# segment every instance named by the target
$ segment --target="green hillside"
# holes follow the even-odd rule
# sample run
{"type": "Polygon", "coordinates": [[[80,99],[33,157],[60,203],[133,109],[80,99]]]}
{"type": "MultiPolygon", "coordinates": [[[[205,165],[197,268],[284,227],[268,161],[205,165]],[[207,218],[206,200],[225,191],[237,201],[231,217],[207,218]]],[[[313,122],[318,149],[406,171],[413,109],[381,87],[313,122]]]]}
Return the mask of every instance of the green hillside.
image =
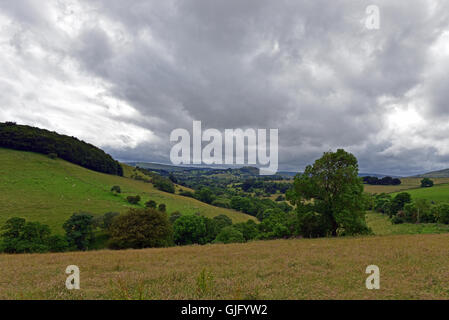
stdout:
{"type": "Polygon", "coordinates": [[[425,174],[419,175],[416,177],[423,178],[449,178],[449,169],[442,169],[444,170],[440,170],[431,172],[425,174]]]}
{"type": "MultiPolygon", "coordinates": [[[[163,192],[156,189],[150,184],[128,178],[105,174],[89,170],[60,159],[51,159],[45,155],[8,149],[0,148],[0,224],[4,223],[9,217],[20,217],[47,224],[56,232],[61,232],[63,223],[72,213],[82,211],[89,212],[93,214],[102,214],[109,211],[122,212],[133,206],[127,203],[125,199],[128,195],[140,195],[142,199],[140,206],[150,199],[154,200],[158,203],[166,203],[168,212],[179,211],[184,214],[192,214],[198,212],[203,215],[211,217],[221,214],[226,214],[235,222],[241,222],[256,218],[236,211],[212,206],[190,198],[163,192]],[[120,185],[122,192],[118,197],[109,191],[113,185],[120,185]]],[[[129,177],[130,167],[124,166],[124,175],[129,177]]]]}
{"type": "MultiPolygon", "coordinates": [[[[442,202],[449,203],[449,184],[439,184],[429,188],[421,188],[406,190],[404,192],[410,193],[413,199],[426,199],[430,201],[438,202],[442,202]]],[[[396,193],[392,195],[396,195],[396,193]]]]}

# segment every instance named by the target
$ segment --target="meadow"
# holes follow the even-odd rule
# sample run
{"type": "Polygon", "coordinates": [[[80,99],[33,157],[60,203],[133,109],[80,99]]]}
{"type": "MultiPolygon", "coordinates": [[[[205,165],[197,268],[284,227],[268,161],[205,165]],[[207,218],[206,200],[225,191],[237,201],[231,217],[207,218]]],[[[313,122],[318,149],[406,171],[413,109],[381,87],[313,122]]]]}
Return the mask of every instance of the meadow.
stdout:
{"type": "Polygon", "coordinates": [[[449,299],[449,254],[447,250],[449,234],[408,235],[279,240],[261,241],[239,244],[174,247],[170,248],[116,251],[109,250],[52,254],[42,254],[0,255],[0,299],[251,299],[449,299]],[[65,287],[65,268],[73,263],[80,268],[81,290],[68,291],[65,287]],[[365,286],[365,268],[372,263],[380,267],[380,290],[367,290],[365,286]]]}
{"type": "Polygon", "coordinates": [[[0,148],[0,204],[0,226],[10,217],[22,217],[32,221],[38,221],[48,225],[57,233],[62,233],[62,224],[75,212],[88,212],[94,214],[102,214],[112,211],[121,213],[125,212],[131,207],[143,207],[145,202],[151,199],[159,203],[165,203],[169,212],[179,211],[184,214],[190,214],[199,213],[209,218],[223,213],[228,216],[235,222],[244,222],[255,218],[237,211],[212,206],[194,199],[164,192],[158,190],[151,184],[138,181],[129,178],[132,172],[132,168],[125,165],[124,170],[125,177],[121,177],[92,171],[60,159],[51,159],[45,155],[0,148]],[[140,194],[142,200],[139,205],[132,205],[126,202],[126,196],[140,194]],[[113,185],[120,185],[122,192],[118,196],[109,191],[113,185]]]}

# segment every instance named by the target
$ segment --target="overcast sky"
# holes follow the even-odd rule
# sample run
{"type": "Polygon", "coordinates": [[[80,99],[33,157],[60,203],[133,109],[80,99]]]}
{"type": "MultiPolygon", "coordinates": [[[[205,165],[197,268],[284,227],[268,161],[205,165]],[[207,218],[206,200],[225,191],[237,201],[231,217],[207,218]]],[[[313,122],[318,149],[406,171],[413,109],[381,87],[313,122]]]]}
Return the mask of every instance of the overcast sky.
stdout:
{"type": "Polygon", "coordinates": [[[205,0],[153,1],[98,0],[76,1],[0,0],[0,120],[32,125],[75,136],[101,147],[118,159],[169,162],[169,133],[176,128],[192,129],[192,120],[200,120],[206,128],[279,128],[279,169],[301,170],[325,151],[344,148],[358,156],[361,171],[405,175],[449,167],[449,1],[416,0],[354,1],[205,0]],[[367,5],[377,5],[380,10],[380,30],[366,29],[367,5]]]}

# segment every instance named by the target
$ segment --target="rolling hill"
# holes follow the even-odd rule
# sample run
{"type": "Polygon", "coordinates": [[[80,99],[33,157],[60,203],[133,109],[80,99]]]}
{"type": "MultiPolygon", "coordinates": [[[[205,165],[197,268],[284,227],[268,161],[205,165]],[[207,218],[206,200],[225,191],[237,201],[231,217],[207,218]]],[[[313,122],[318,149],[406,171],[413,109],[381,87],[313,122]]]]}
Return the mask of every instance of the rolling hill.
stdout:
{"type": "Polygon", "coordinates": [[[420,175],[419,175],[415,177],[422,178],[449,178],[449,169],[444,169],[442,170],[434,171],[420,175]]]}
{"type": "Polygon", "coordinates": [[[62,225],[72,213],[82,211],[94,214],[103,214],[109,211],[124,212],[131,207],[137,207],[126,203],[126,196],[139,194],[142,199],[139,206],[143,207],[144,203],[151,199],[159,203],[165,203],[169,212],[179,211],[184,214],[193,214],[197,212],[205,216],[211,217],[221,214],[227,215],[235,222],[242,222],[256,218],[233,210],[215,207],[191,198],[159,191],[151,184],[129,178],[133,168],[124,165],[124,177],[102,173],[90,170],[61,159],[52,159],[45,155],[29,152],[0,148],[0,226],[10,217],[22,217],[32,221],[37,221],[48,225],[56,232],[62,232],[62,225]],[[110,190],[113,185],[119,185],[123,192],[116,196],[110,190]]]}

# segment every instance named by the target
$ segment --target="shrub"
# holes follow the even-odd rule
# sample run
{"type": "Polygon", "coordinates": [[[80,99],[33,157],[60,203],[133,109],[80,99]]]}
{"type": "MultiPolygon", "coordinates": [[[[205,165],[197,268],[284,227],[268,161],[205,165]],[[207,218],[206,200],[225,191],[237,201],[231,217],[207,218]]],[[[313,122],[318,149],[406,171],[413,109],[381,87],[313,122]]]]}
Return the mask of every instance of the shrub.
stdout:
{"type": "Polygon", "coordinates": [[[93,216],[88,213],[74,213],[63,225],[63,227],[66,232],[66,237],[68,242],[70,246],[75,248],[79,250],[87,250],[94,241],[93,224],[93,216]]]}
{"type": "Polygon", "coordinates": [[[160,205],[159,203],[158,210],[162,212],[166,212],[166,205],[163,203],[161,203],[160,205]]]}
{"type": "Polygon", "coordinates": [[[438,207],[438,222],[441,223],[445,224],[449,224],[449,204],[443,204],[438,207]]]}
{"type": "Polygon", "coordinates": [[[113,249],[135,248],[164,247],[171,245],[173,235],[171,225],[168,219],[167,214],[151,208],[146,208],[144,209],[131,209],[125,214],[121,215],[114,219],[110,229],[110,234],[109,247],[113,249]]]}
{"type": "Polygon", "coordinates": [[[234,225],[233,226],[242,233],[243,237],[244,237],[245,241],[253,240],[258,238],[260,234],[259,232],[258,225],[252,220],[248,220],[247,222],[243,223],[238,223],[234,225]]]}
{"type": "Polygon", "coordinates": [[[194,198],[194,194],[192,192],[188,191],[182,191],[178,193],[180,194],[179,195],[183,196],[188,197],[194,198]]]}
{"type": "Polygon", "coordinates": [[[131,204],[135,204],[135,205],[139,203],[141,199],[142,198],[138,195],[134,196],[129,196],[126,198],[129,203],[131,204]]]}
{"type": "Polygon", "coordinates": [[[47,155],[50,159],[54,160],[58,158],[57,154],[55,153],[50,153],[47,155]]]}
{"type": "Polygon", "coordinates": [[[65,236],[59,235],[52,235],[54,236],[50,236],[48,240],[48,246],[50,251],[53,252],[63,252],[68,250],[69,246],[69,244],[65,236]]]}
{"type": "Polygon", "coordinates": [[[120,186],[116,185],[111,188],[111,192],[117,193],[121,193],[121,189],[120,186]]]}
{"type": "Polygon", "coordinates": [[[169,221],[173,224],[178,218],[182,216],[182,214],[178,211],[173,212],[170,216],[169,221]]]}
{"type": "Polygon", "coordinates": [[[205,220],[203,217],[195,215],[184,215],[175,220],[173,226],[174,236],[174,240],[176,244],[182,245],[193,244],[203,244],[206,242],[206,238],[207,234],[205,220]]]}
{"type": "Polygon", "coordinates": [[[214,242],[217,243],[224,243],[226,244],[231,243],[238,243],[245,242],[245,240],[242,233],[236,228],[232,226],[228,226],[224,228],[223,228],[217,236],[214,242]]]}
{"type": "Polygon", "coordinates": [[[157,204],[154,200],[150,200],[146,202],[145,205],[146,207],[155,209],[157,208],[157,204]]]}
{"type": "Polygon", "coordinates": [[[421,187],[425,188],[429,187],[433,187],[434,183],[431,179],[427,178],[425,178],[421,180],[421,187]]]}

